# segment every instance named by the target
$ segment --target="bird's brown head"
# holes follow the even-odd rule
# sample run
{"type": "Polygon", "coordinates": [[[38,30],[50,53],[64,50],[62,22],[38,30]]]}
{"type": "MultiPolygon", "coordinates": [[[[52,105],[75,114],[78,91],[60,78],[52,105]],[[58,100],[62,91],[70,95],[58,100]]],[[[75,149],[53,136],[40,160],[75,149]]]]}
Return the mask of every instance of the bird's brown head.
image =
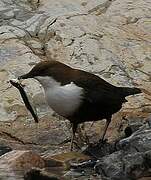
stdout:
{"type": "Polygon", "coordinates": [[[18,77],[18,79],[22,79],[35,78],[37,76],[48,76],[48,74],[50,71],[50,70],[56,63],[55,61],[51,62],[53,61],[43,61],[41,62],[40,62],[33,67],[28,73],[18,77]]]}
{"type": "Polygon", "coordinates": [[[28,73],[18,77],[19,80],[24,79],[33,78],[37,80],[45,87],[49,84],[50,86],[52,82],[50,82],[50,80],[52,81],[52,79],[59,83],[64,84],[66,84],[66,82],[70,81],[71,74],[73,74],[73,69],[70,67],[60,62],[56,61],[42,61],[35,65],[28,73]]]}
{"type": "Polygon", "coordinates": [[[26,74],[19,76],[18,79],[22,79],[35,78],[39,76],[43,77],[46,76],[51,76],[51,72],[53,72],[56,67],[57,67],[62,63],[55,61],[44,61],[40,62],[37,64],[26,74]]]}

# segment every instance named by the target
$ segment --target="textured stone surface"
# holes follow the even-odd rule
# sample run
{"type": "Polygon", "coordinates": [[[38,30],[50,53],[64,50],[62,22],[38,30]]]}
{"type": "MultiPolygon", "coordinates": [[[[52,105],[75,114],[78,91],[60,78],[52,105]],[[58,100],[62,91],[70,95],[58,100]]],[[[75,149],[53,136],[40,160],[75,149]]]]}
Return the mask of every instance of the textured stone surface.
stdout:
{"type": "Polygon", "coordinates": [[[15,150],[10,152],[9,152],[0,157],[0,167],[1,169],[0,174],[0,178],[5,179],[23,179],[23,177],[24,173],[33,167],[36,167],[43,168],[45,164],[41,157],[33,152],[31,151],[19,151],[15,150]]]}
{"type": "Polygon", "coordinates": [[[70,169],[71,164],[72,162],[79,163],[83,161],[88,161],[86,160],[92,159],[90,157],[84,154],[77,152],[69,152],[67,153],[63,153],[55,155],[52,156],[48,155],[43,156],[44,161],[45,159],[46,165],[46,166],[53,167],[60,166],[64,168],[66,170],[70,169]]]}
{"type": "MultiPolygon", "coordinates": [[[[53,154],[67,151],[69,143],[62,145],[58,144],[70,138],[70,129],[68,123],[61,118],[55,115],[48,107],[44,99],[43,90],[39,84],[33,80],[25,81],[26,90],[37,110],[40,121],[39,125],[35,125],[30,113],[26,110],[18,92],[15,88],[11,87],[8,80],[26,72],[36,63],[44,59],[55,59],[68,64],[74,67],[80,68],[96,74],[117,86],[131,86],[135,85],[143,88],[145,93],[132,97],[128,97],[129,102],[125,104],[120,112],[113,116],[113,120],[107,132],[107,138],[111,141],[119,137],[129,122],[136,121],[140,118],[147,117],[151,112],[151,53],[151,33],[150,10],[150,0],[127,0],[123,1],[117,0],[95,0],[91,1],[85,0],[59,0],[55,1],[51,0],[40,0],[39,3],[35,0],[24,0],[18,1],[10,0],[8,1],[0,0],[0,126],[0,142],[4,143],[15,149],[33,149],[43,154],[53,154]],[[124,116],[127,120],[121,119],[124,116]]],[[[90,138],[90,143],[98,140],[104,127],[104,121],[95,123],[91,128],[91,123],[86,123],[85,127],[87,134],[90,138]]]]}
{"type": "Polygon", "coordinates": [[[141,153],[135,152],[133,154],[129,154],[125,155],[121,152],[115,153],[107,157],[103,158],[99,165],[96,166],[96,171],[102,175],[102,178],[113,179],[136,179],[140,177],[144,177],[145,176],[150,177],[151,173],[150,172],[150,162],[149,164],[151,152],[149,151],[145,153],[141,153]],[[145,158],[147,157],[148,159],[145,158]]]}
{"type": "MultiPolygon", "coordinates": [[[[1,100],[1,106],[2,120],[6,120],[15,119],[18,112],[11,109],[14,104],[23,110],[24,108],[17,94],[13,88],[8,88],[8,83],[4,83],[9,79],[28,71],[33,63],[37,62],[42,58],[47,59],[54,58],[57,60],[71,64],[72,66],[81,68],[97,74],[116,85],[128,85],[130,86],[137,82],[140,85],[149,89],[150,83],[148,74],[150,73],[150,24],[148,4],[147,0],[136,2],[131,0],[122,2],[117,0],[115,1],[108,1],[108,0],[89,2],[91,1],[56,1],[58,2],[43,0],[38,5],[36,1],[23,1],[14,3],[10,0],[9,3],[4,1],[1,2],[1,17],[0,38],[1,44],[0,53],[1,73],[6,74],[2,76],[3,80],[2,86],[0,89],[4,94],[0,96],[1,100]],[[8,94],[13,94],[13,97],[9,97],[8,94]]],[[[146,110],[143,106],[144,111],[150,112],[150,106],[148,107],[149,102],[147,101],[146,96],[139,95],[134,98],[130,98],[134,107],[139,109],[145,104],[146,110]]],[[[27,84],[31,94],[36,89],[35,95],[41,91],[37,84],[35,82],[35,89],[29,85],[34,83],[28,82],[27,84]]],[[[130,103],[127,107],[131,107],[130,103]]],[[[25,111],[23,114],[27,115],[25,111]]]]}
{"type": "Polygon", "coordinates": [[[151,130],[147,123],[146,125],[141,126],[137,131],[127,138],[120,140],[117,144],[116,142],[116,147],[115,152],[101,158],[100,157],[100,161],[95,167],[96,172],[100,174],[102,178],[111,179],[137,179],[143,177],[150,177],[151,175],[151,170],[150,172],[151,166],[150,160],[151,158],[151,141],[150,136],[151,130]]]}
{"type": "Polygon", "coordinates": [[[6,146],[2,144],[0,146],[0,156],[6,153],[11,151],[12,149],[8,146],[6,146]]]}
{"type": "Polygon", "coordinates": [[[33,179],[38,180],[38,179],[41,180],[58,180],[60,179],[55,176],[51,175],[49,175],[45,172],[41,171],[41,170],[36,168],[35,170],[34,168],[32,169],[25,174],[24,176],[24,180],[35,180],[33,179]]]}

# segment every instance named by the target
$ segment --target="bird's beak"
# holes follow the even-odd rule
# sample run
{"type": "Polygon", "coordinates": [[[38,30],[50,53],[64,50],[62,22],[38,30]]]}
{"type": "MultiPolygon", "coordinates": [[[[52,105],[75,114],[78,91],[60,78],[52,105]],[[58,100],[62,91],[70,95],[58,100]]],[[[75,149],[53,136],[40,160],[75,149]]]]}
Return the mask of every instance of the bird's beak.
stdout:
{"type": "Polygon", "coordinates": [[[29,73],[22,75],[18,77],[18,80],[26,79],[31,78],[33,78],[31,74],[29,73]]]}

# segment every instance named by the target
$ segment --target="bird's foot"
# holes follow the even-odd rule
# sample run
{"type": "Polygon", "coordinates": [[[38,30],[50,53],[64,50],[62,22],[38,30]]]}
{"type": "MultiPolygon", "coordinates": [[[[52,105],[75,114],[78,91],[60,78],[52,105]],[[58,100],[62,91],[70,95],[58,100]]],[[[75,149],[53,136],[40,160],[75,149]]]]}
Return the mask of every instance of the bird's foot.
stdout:
{"type": "Polygon", "coordinates": [[[79,127],[78,132],[78,138],[81,144],[87,144],[88,146],[89,143],[89,139],[85,131],[83,132],[79,127]]]}
{"type": "Polygon", "coordinates": [[[108,139],[102,139],[104,140],[100,139],[99,141],[93,143],[89,143],[88,147],[89,146],[90,147],[101,147],[107,144],[108,139]]]}
{"type": "Polygon", "coordinates": [[[79,139],[80,138],[81,143],[88,145],[90,144],[89,138],[86,134],[86,132],[83,136],[82,138],[80,135],[79,139]]]}
{"type": "Polygon", "coordinates": [[[108,139],[100,139],[98,143],[98,144],[102,145],[107,143],[108,139]]]}
{"type": "Polygon", "coordinates": [[[100,138],[99,143],[104,144],[109,140],[107,139],[101,139],[100,138]]]}
{"type": "MultiPolygon", "coordinates": [[[[81,147],[79,146],[77,141],[75,140],[74,139],[73,143],[74,144],[70,144],[70,151],[73,151],[74,148],[79,149],[81,149],[81,147]]],[[[71,143],[71,138],[68,138],[66,139],[57,145],[62,146],[70,142],[71,143]]]]}

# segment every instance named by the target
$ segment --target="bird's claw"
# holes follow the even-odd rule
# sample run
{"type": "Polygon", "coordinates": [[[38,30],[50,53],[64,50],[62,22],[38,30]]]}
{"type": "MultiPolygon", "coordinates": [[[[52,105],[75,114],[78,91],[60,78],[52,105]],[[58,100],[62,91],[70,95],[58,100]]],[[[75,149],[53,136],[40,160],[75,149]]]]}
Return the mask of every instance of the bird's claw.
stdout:
{"type": "Polygon", "coordinates": [[[98,143],[101,144],[106,144],[108,140],[109,139],[100,139],[98,143]]]}

